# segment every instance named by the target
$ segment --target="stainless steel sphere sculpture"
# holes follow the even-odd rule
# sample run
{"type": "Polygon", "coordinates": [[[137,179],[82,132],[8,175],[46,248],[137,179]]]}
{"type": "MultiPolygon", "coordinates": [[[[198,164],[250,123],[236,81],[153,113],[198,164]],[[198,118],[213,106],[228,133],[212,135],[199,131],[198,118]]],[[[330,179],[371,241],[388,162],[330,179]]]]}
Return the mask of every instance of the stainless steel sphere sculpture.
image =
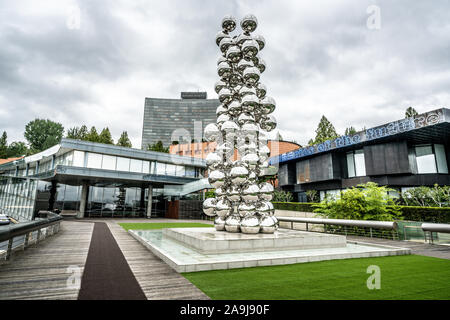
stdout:
{"type": "Polygon", "coordinates": [[[217,142],[216,152],[208,154],[206,160],[209,172],[209,183],[216,189],[216,197],[206,199],[203,204],[203,212],[209,216],[215,216],[215,228],[219,231],[251,233],[274,233],[278,227],[278,222],[274,215],[274,208],[271,202],[274,188],[267,180],[276,173],[276,168],[269,165],[268,159],[270,154],[267,132],[272,131],[276,126],[276,120],[271,114],[276,106],[274,99],[266,95],[266,88],[259,80],[266,67],[264,60],[259,57],[259,53],[265,46],[264,37],[252,35],[259,23],[254,15],[246,15],[240,23],[243,33],[234,36],[230,35],[237,25],[235,18],[226,15],[222,21],[222,30],[216,35],[216,42],[221,52],[217,65],[217,70],[220,80],[214,85],[221,104],[217,109],[217,124],[210,124],[205,127],[204,135],[207,140],[217,142]],[[233,160],[235,149],[239,152],[240,160],[233,160]]]}

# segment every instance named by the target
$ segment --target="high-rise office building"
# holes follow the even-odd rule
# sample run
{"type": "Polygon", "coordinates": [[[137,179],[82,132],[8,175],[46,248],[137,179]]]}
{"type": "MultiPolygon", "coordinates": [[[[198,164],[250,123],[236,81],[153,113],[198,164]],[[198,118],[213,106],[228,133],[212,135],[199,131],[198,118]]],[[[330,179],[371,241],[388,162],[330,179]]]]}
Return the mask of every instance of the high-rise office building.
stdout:
{"type": "Polygon", "coordinates": [[[216,109],[220,104],[219,99],[207,99],[207,92],[181,92],[181,99],[145,98],[145,104],[143,125],[142,142],[141,148],[144,149],[160,140],[166,148],[174,141],[189,142],[193,140],[200,142],[202,140],[203,130],[206,125],[210,123],[215,123],[216,119],[216,109]]]}

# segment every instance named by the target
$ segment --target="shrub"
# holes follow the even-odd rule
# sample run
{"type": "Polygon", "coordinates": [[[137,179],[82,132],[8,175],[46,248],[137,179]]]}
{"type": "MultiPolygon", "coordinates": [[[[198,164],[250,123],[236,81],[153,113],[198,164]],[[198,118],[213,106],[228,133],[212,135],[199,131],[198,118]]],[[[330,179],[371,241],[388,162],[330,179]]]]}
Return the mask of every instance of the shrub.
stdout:
{"type": "Polygon", "coordinates": [[[291,192],[280,190],[275,190],[273,196],[273,201],[276,202],[290,202],[293,200],[293,196],[291,192]]]}
{"type": "Polygon", "coordinates": [[[408,190],[403,192],[399,200],[399,204],[403,204],[409,206],[441,207],[446,207],[450,206],[450,186],[438,186],[436,183],[433,188],[423,186],[412,188],[408,190]]]}
{"type": "Polygon", "coordinates": [[[369,182],[366,184],[360,185],[341,192],[341,195],[335,199],[327,197],[320,203],[313,205],[316,209],[313,211],[327,218],[365,220],[392,221],[400,218],[400,211],[398,207],[388,195],[388,191],[393,191],[385,187],[380,187],[375,183],[369,182]]]}
{"type": "Polygon", "coordinates": [[[287,210],[305,212],[313,212],[314,208],[312,203],[307,203],[287,202],[273,202],[274,208],[280,210],[287,210]]]}

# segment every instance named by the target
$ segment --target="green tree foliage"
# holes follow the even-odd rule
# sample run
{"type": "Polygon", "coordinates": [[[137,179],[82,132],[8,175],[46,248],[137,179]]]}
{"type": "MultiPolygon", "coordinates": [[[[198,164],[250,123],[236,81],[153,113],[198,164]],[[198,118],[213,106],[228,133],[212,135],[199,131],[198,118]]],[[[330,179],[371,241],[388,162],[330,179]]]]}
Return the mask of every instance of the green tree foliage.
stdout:
{"type": "Polygon", "coordinates": [[[353,187],[342,192],[340,196],[335,198],[327,197],[319,204],[313,205],[316,209],[313,211],[327,218],[344,219],[367,220],[392,221],[400,218],[400,208],[395,204],[393,199],[388,195],[388,191],[394,191],[384,186],[379,186],[375,183],[369,182],[367,183],[353,187]]]}
{"type": "Polygon", "coordinates": [[[215,190],[216,189],[208,189],[205,193],[205,199],[208,198],[214,198],[216,197],[215,190]]]}
{"type": "Polygon", "coordinates": [[[94,125],[87,134],[85,138],[86,141],[97,142],[99,142],[99,136],[97,131],[94,125]]]}
{"type": "Polygon", "coordinates": [[[123,131],[119,139],[118,140],[117,145],[119,146],[132,148],[132,144],[128,136],[128,135],[127,131],[123,131]]]}
{"type": "Polygon", "coordinates": [[[7,135],[6,131],[3,131],[2,135],[0,138],[0,158],[7,158],[8,149],[7,140],[7,135]]]}
{"type": "Polygon", "coordinates": [[[35,119],[26,125],[24,135],[33,153],[42,151],[51,147],[59,143],[60,142],[64,132],[64,128],[61,123],[54,122],[50,120],[39,119],[35,119]]]}
{"type": "Polygon", "coordinates": [[[405,118],[408,118],[417,116],[419,114],[414,108],[410,106],[410,107],[407,108],[405,112],[405,118]]]}
{"type": "Polygon", "coordinates": [[[84,125],[80,127],[74,127],[69,129],[67,133],[66,138],[81,140],[85,140],[87,139],[88,131],[87,127],[84,125]]]}
{"type": "Polygon", "coordinates": [[[355,128],[353,126],[349,126],[351,127],[346,128],[345,133],[345,135],[352,135],[356,133],[357,132],[355,128]]]}
{"type": "Polygon", "coordinates": [[[313,139],[313,144],[319,144],[325,142],[325,141],[334,139],[338,137],[339,136],[331,122],[324,116],[322,116],[322,117],[315,132],[316,132],[316,136],[314,140],[313,139]]]}
{"type": "Polygon", "coordinates": [[[13,142],[8,146],[7,153],[7,158],[16,157],[26,156],[30,153],[28,148],[26,144],[24,142],[18,141],[20,142],[13,142]]]}
{"type": "Polygon", "coordinates": [[[169,147],[164,147],[162,141],[159,141],[151,145],[148,145],[147,150],[152,151],[167,153],[169,153],[169,147]]]}
{"type": "Polygon", "coordinates": [[[107,127],[103,129],[100,134],[98,140],[99,143],[108,144],[114,144],[114,142],[112,138],[111,134],[108,127],[107,129],[107,127]]]}
{"type": "Polygon", "coordinates": [[[290,202],[293,200],[293,196],[290,192],[279,189],[275,189],[274,192],[272,201],[275,202],[290,202]]]}
{"type": "Polygon", "coordinates": [[[436,184],[435,183],[434,187],[430,187],[422,186],[409,189],[401,194],[399,202],[408,206],[436,207],[450,207],[450,186],[443,186],[441,187],[436,184]]]}

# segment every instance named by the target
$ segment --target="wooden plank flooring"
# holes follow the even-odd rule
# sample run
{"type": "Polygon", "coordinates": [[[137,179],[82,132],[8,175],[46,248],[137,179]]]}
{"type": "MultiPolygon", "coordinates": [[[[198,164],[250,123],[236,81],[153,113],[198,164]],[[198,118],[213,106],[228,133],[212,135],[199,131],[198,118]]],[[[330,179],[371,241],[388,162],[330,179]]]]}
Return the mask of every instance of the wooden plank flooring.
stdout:
{"type": "Polygon", "coordinates": [[[116,223],[121,221],[104,220],[108,225],[116,241],[121,249],[129,265],[146,296],[150,300],[158,300],[162,299],[173,300],[201,300],[210,299],[206,295],[185,278],[171,268],[163,261],[148,250],[130,235],[120,226],[116,223]]]}
{"type": "Polygon", "coordinates": [[[82,273],[89,247],[94,224],[81,222],[67,221],[62,221],[59,233],[44,240],[35,247],[31,246],[23,252],[19,252],[13,255],[12,260],[8,263],[0,266],[0,299],[59,299],[77,299],[79,289],[75,288],[68,288],[67,281],[72,274],[68,268],[70,266],[75,266],[79,267],[82,273]]]}

